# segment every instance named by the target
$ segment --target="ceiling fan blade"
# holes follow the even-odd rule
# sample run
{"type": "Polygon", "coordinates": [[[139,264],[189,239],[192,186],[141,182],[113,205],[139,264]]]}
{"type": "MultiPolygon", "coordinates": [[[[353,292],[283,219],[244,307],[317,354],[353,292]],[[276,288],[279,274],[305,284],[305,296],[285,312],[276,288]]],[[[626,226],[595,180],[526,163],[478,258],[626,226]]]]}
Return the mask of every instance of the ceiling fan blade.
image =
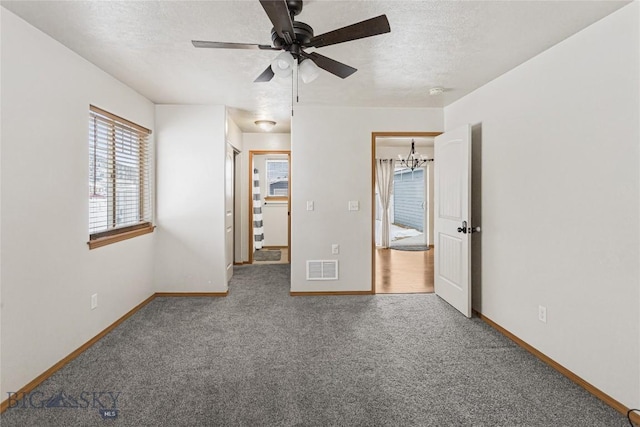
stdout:
{"type": "Polygon", "coordinates": [[[281,50],[277,48],[268,45],[252,44],[238,43],[220,42],[206,41],[192,40],[192,44],[197,48],[214,48],[237,49],[248,49],[271,50],[281,50]]]}
{"type": "Polygon", "coordinates": [[[382,34],[390,32],[390,26],[386,15],[382,15],[354,24],[326,33],[314,37],[303,47],[321,47],[382,34]]]}
{"type": "Polygon", "coordinates": [[[264,72],[253,81],[255,82],[268,82],[274,77],[274,73],[270,65],[263,71],[264,72]]]}
{"type": "Polygon", "coordinates": [[[344,64],[327,57],[319,54],[315,52],[309,54],[301,51],[301,55],[315,62],[317,66],[343,79],[350,76],[358,70],[345,64],[344,64]]]}
{"type": "Polygon", "coordinates": [[[259,0],[262,6],[272,23],[275,29],[277,34],[285,40],[287,44],[291,44],[295,39],[295,35],[292,21],[289,10],[287,6],[286,0],[259,0]]]}

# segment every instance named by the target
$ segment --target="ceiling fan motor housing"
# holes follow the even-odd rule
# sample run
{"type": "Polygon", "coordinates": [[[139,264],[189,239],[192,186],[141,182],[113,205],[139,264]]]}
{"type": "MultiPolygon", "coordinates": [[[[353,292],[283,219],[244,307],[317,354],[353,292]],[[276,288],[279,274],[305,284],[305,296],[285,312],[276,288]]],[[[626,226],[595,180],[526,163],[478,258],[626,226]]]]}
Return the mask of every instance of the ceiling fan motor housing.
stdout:
{"type": "Polygon", "coordinates": [[[292,46],[295,45],[299,46],[304,45],[310,42],[314,35],[312,27],[305,23],[297,21],[293,21],[293,27],[295,35],[295,40],[293,44],[288,46],[283,38],[278,35],[275,28],[272,28],[271,33],[271,37],[274,47],[281,48],[290,51],[292,46]]]}

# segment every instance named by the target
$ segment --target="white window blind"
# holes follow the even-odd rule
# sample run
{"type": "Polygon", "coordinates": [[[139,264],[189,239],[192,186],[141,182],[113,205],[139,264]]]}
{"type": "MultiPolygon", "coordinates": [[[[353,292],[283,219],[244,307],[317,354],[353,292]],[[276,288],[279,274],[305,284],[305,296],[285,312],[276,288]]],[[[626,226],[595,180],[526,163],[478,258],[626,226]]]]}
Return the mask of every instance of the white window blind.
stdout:
{"type": "Polygon", "coordinates": [[[267,159],[265,163],[266,169],[266,176],[268,188],[267,196],[282,197],[288,197],[288,191],[289,163],[287,159],[278,160],[271,159],[267,159]]]}
{"type": "Polygon", "coordinates": [[[150,163],[148,141],[151,131],[145,128],[90,105],[89,134],[89,228],[90,240],[151,224],[150,163]]]}

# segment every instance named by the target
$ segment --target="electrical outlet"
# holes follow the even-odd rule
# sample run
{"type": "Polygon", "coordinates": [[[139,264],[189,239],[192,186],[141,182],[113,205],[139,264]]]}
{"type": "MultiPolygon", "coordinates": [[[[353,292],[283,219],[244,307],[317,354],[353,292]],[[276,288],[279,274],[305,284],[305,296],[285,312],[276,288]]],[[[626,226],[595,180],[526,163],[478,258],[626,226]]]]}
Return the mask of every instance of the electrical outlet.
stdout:
{"type": "Polygon", "coordinates": [[[337,244],[332,244],[332,254],[339,254],[339,245],[337,244]]]}
{"type": "Polygon", "coordinates": [[[91,295],[91,308],[92,310],[96,308],[97,308],[98,304],[98,293],[91,295]]]}
{"type": "Polygon", "coordinates": [[[548,322],[547,321],[547,310],[545,306],[539,305],[538,314],[538,320],[544,323],[548,322]]]}

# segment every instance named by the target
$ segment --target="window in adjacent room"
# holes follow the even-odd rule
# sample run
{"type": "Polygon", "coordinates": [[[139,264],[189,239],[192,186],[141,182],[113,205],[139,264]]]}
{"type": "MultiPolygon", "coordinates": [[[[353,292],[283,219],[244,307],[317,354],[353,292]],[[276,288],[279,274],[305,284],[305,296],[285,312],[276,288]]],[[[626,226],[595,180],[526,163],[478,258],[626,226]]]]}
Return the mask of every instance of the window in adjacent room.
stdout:
{"type": "Polygon", "coordinates": [[[90,249],[151,232],[153,232],[151,203],[149,141],[150,130],[93,106],[90,106],[89,135],[89,244],[90,249]]]}
{"type": "Polygon", "coordinates": [[[266,175],[268,191],[266,196],[270,198],[288,198],[289,184],[289,163],[287,159],[267,159],[265,162],[266,175]]]}

